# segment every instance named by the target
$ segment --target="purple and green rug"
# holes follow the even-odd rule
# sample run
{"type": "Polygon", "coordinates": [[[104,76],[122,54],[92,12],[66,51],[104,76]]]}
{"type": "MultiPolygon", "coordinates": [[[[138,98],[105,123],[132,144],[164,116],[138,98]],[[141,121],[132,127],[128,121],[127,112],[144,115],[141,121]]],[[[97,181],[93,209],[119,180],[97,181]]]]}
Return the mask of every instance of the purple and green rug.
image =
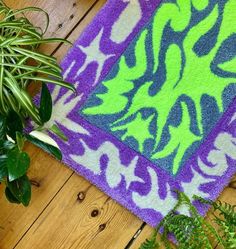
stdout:
{"type": "MultiPolygon", "coordinates": [[[[68,142],[57,140],[64,156],[62,161],[149,224],[153,226],[174,207],[177,201],[172,190],[179,189],[190,197],[195,194],[205,198],[216,199],[236,171],[236,87],[236,0],[165,0],[161,2],[157,0],[109,0],[74,45],[62,63],[65,79],[74,83],[78,91],[78,96],[74,97],[70,92],[57,87],[53,88],[54,111],[51,123],[56,122],[68,137],[68,142]]],[[[202,214],[207,211],[198,206],[202,214]]]]}

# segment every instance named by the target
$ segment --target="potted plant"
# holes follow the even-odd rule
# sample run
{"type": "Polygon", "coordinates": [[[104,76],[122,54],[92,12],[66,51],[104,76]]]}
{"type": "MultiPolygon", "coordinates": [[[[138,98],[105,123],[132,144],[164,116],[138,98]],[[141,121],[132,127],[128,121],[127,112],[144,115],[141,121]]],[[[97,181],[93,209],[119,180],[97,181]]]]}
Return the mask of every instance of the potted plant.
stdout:
{"type": "MultiPolygon", "coordinates": [[[[39,52],[38,49],[41,44],[46,44],[54,42],[67,42],[63,39],[53,38],[43,38],[49,23],[49,17],[47,13],[40,8],[32,7],[16,10],[12,10],[0,1],[0,101],[0,183],[5,185],[5,193],[8,200],[14,203],[21,203],[26,206],[29,204],[31,197],[31,185],[27,176],[27,172],[30,165],[30,159],[28,154],[24,150],[24,142],[28,141],[42,148],[53,155],[60,160],[62,156],[55,143],[50,143],[50,139],[46,142],[36,137],[34,132],[30,134],[25,130],[30,119],[36,124],[35,130],[40,131],[44,130],[44,124],[49,121],[52,113],[52,100],[50,92],[47,85],[52,84],[67,88],[75,92],[74,86],[64,81],[61,75],[62,71],[55,57],[39,52]],[[46,20],[46,28],[44,31],[40,28],[36,27],[26,18],[25,13],[29,11],[38,11],[44,13],[46,20]],[[41,94],[39,104],[35,104],[32,97],[29,92],[30,85],[37,83],[41,94]]],[[[65,139],[63,134],[55,124],[50,130],[65,139]]]]}

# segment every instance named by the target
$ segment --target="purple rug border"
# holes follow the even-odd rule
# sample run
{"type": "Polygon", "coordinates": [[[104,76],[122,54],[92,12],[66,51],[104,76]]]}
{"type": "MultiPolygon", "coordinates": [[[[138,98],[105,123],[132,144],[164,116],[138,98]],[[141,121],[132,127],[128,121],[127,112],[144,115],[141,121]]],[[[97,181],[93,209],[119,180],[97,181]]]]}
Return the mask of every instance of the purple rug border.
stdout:
{"type": "MultiPolygon", "coordinates": [[[[73,159],[66,158],[63,162],[73,170],[86,179],[109,196],[119,204],[123,205],[125,207],[135,215],[153,227],[157,226],[155,220],[161,219],[161,215],[157,214],[158,213],[153,214],[155,218],[154,220],[152,214],[150,218],[150,210],[148,209],[144,210],[139,208],[132,203],[129,199],[124,199],[119,191],[119,187],[116,189],[112,189],[106,184],[102,184],[99,180],[100,177],[96,175],[82,165],[78,165],[81,167],[73,167],[74,163],[73,159]]],[[[204,151],[211,144],[212,140],[214,141],[218,134],[225,131],[228,132],[228,129],[225,128],[232,117],[233,114],[236,113],[236,98],[235,98],[232,105],[229,108],[223,115],[219,123],[212,130],[206,139],[211,141],[204,142],[200,145],[198,151],[195,152],[187,163],[186,170],[191,170],[192,165],[195,170],[199,171],[195,165],[197,156],[199,151],[204,151]]],[[[217,187],[211,196],[210,200],[216,200],[224,189],[226,185],[234,175],[236,171],[235,169],[236,165],[236,161],[233,162],[228,168],[227,172],[222,176],[217,179],[217,187]]],[[[205,206],[197,205],[199,210],[204,217],[209,209],[205,206]]],[[[234,124],[233,128],[230,129],[234,130],[234,135],[236,138],[236,120],[231,124],[234,124]]],[[[182,172],[179,174],[183,174],[183,170],[182,172]]],[[[212,180],[216,180],[213,177],[212,180]]],[[[61,141],[56,141],[61,143],[61,141]]],[[[53,136],[55,139],[57,138],[53,136]]]]}
{"type": "MultiPolygon", "coordinates": [[[[109,72],[113,66],[124,52],[135,36],[140,32],[141,28],[145,25],[156,9],[160,5],[163,0],[154,0],[150,3],[145,0],[138,0],[141,5],[143,11],[145,11],[145,14],[136,26],[132,33],[128,37],[125,41],[120,44],[114,43],[115,51],[115,56],[107,60],[104,66],[101,74],[97,83],[93,86],[89,80],[90,76],[89,74],[83,75],[81,81],[85,80],[86,83],[83,82],[83,89],[76,89],[83,92],[83,96],[80,102],[81,106],[88,96],[105,77],[109,72]]],[[[113,8],[118,12],[124,8],[128,3],[122,3],[115,0],[108,0],[84,30],[79,37],[74,43],[72,48],[68,51],[66,56],[62,60],[60,64],[63,70],[67,69],[71,61],[71,57],[74,57],[73,54],[79,52],[77,46],[80,45],[87,45],[88,41],[91,41],[106,23],[102,23],[107,20],[107,17],[109,12],[113,13],[113,8]],[[123,7],[120,6],[123,5],[123,7]],[[113,7],[116,6],[116,8],[113,7]]],[[[66,79],[70,82],[75,82],[75,79],[71,76],[74,76],[76,72],[76,68],[72,70],[66,79]]],[[[58,97],[60,97],[66,92],[63,88],[58,97]]],[[[110,29],[109,27],[106,33],[102,36],[107,36],[110,29]]],[[[109,45],[104,50],[108,50],[109,45]]]]}
{"type": "MultiPolygon", "coordinates": [[[[84,177],[104,192],[110,196],[119,203],[123,205],[140,218],[148,223],[153,226],[157,225],[153,223],[153,218],[149,216],[150,210],[142,210],[136,206],[129,202],[129,199],[124,199],[120,192],[117,192],[118,188],[117,189],[112,189],[102,184],[99,180],[100,177],[93,174],[90,170],[86,169],[81,165],[80,167],[73,167],[74,161],[67,158],[64,161],[65,164],[84,177]]],[[[97,23],[97,19],[102,18],[106,18],[107,13],[107,8],[110,8],[110,4],[116,1],[111,0],[106,3],[94,19],[85,30],[77,41],[76,41],[74,46],[63,60],[61,64],[63,68],[67,67],[70,62],[71,57],[73,57],[73,53],[76,45],[78,45],[82,41],[90,34],[92,35],[94,32],[94,26],[98,27],[97,23]]],[[[235,111],[235,99],[234,104],[224,113],[220,121],[207,137],[204,143],[200,145],[199,149],[194,153],[188,163],[194,165],[196,158],[195,154],[199,151],[203,151],[205,147],[209,146],[211,139],[215,138],[216,133],[221,129],[222,125],[226,124],[226,122],[235,111]]],[[[109,71],[111,66],[117,61],[128,45],[132,41],[133,37],[140,31],[140,27],[136,27],[136,31],[132,33],[127,40],[126,44],[121,44],[124,49],[120,49],[120,53],[117,53],[115,58],[108,60],[102,73],[100,79],[98,82],[99,85],[101,79],[103,79],[109,71]]],[[[228,182],[235,172],[234,168],[236,164],[234,162],[234,166],[230,165],[228,170],[220,180],[220,184],[217,183],[218,189],[211,195],[212,199],[216,199],[224,187],[226,182],[228,182]]],[[[67,80],[74,82],[72,80],[69,76],[67,80]]],[[[206,212],[206,210],[202,210],[202,214],[206,212]]],[[[92,89],[87,92],[89,94],[92,89]]],[[[73,71],[71,75],[74,75],[73,71]]],[[[222,130],[224,132],[224,126],[222,130]]],[[[182,173],[181,171],[178,176],[182,173]]],[[[60,93],[63,95],[63,92],[60,93]]],[[[86,93],[85,96],[86,99],[86,93]]]]}

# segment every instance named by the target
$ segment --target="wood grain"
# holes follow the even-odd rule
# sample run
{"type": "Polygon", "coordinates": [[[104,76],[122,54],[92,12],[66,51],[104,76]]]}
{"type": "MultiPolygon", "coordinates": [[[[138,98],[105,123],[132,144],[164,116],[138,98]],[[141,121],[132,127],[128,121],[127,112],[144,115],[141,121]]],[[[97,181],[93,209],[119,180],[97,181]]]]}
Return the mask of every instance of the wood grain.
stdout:
{"type": "MultiPolygon", "coordinates": [[[[46,33],[44,37],[54,37],[65,38],[78,23],[83,17],[93,6],[98,0],[48,0],[50,1],[44,0],[25,0],[27,1],[6,0],[5,3],[10,7],[17,9],[32,6],[38,7],[43,9],[49,13],[50,19],[50,24],[46,33]]],[[[44,28],[46,24],[45,22],[46,20],[43,14],[39,12],[33,12],[35,13],[30,13],[26,16],[32,21],[32,23],[39,27],[44,28]]],[[[41,46],[42,51],[47,53],[51,53],[55,50],[58,44],[49,44],[41,46]]]]}
{"type": "Polygon", "coordinates": [[[48,204],[53,197],[60,189],[65,183],[72,174],[71,170],[63,166],[57,161],[44,152],[32,145],[26,147],[31,157],[31,167],[29,173],[29,177],[33,182],[32,195],[32,199],[31,203],[29,207],[25,208],[21,206],[10,204],[5,200],[4,190],[2,185],[0,185],[0,205],[1,209],[0,216],[0,249],[9,249],[14,247],[15,245],[24,234],[28,230],[31,225],[44,209],[48,204]]]}
{"type": "MultiPolygon", "coordinates": [[[[108,0],[99,0],[93,7],[90,11],[88,15],[85,16],[85,17],[73,31],[69,36],[68,39],[71,43],[74,43],[78,38],[87,26],[92,20],[93,18],[102,7],[107,1],[108,0]]],[[[60,48],[54,53],[54,55],[57,59],[60,62],[71,47],[70,45],[66,44],[61,44],[60,48]]]]}
{"type": "Polygon", "coordinates": [[[20,242],[16,248],[19,249],[28,249],[35,248],[40,249],[49,248],[92,249],[96,248],[103,249],[117,249],[124,248],[129,240],[133,235],[142,222],[129,212],[107,196],[78,175],[74,174],[60,192],[50,204],[26,235],[20,242]]]}

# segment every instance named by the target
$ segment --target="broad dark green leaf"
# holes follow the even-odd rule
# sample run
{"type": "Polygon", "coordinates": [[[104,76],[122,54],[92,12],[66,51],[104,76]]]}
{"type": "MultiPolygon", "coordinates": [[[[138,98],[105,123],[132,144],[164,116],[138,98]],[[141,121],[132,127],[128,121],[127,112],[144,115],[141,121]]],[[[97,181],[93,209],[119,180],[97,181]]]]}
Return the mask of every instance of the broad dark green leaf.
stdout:
{"type": "Polygon", "coordinates": [[[60,138],[65,141],[69,141],[68,140],[66,136],[60,128],[55,124],[49,129],[51,132],[52,132],[60,138]]]}
{"type": "Polygon", "coordinates": [[[11,182],[25,175],[30,165],[30,159],[27,153],[19,151],[18,147],[15,148],[8,153],[7,164],[9,181],[11,182]]]}
{"type": "Polygon", "coordinates": [[[8,187],[6,187],[5,190],[5,195],[7,199],[10,203],[15,203],[20,204],[21,202],[13,195],[8,187]]]}
{"type": "Polygon", "coordinates": [[[8,174],[7,167],[7,155],[1,155],[0,158],[0,181],[4,179],[8,174]]]}
{"type": "Polygon", "coordinates": [[[31,198],[31,184],[27,176],[25,175],[20,178],[14,181],[8,183],[7,185],[10,191],[15,198],[21,203],[25,206],[28,206],[31,198]]]}
{"type": "Polygon", "coordinates": [[[59,160],[63,159],[62,158],[62,154],[60,150],[54,146],[53,146],[42,141],[30,135],[26,134],[25,136],[27,140],[39,147],[42,148],[42,149],[56,157],[59,160]]]}
{"type": "Polygon", "coordinates": [[[0,140],[0,155],[4,154],[4,150],[3,143],[4,145],[4,140],[0,140]]]}
{"type": "Polygon", "coordinates": [[[44,83],[42,83],[41,97],[40,102],[39,114],[42,121],[44,123],[50,120],[52,113],[52,100],[51,95],[46,84],[44,83]]]}
{"type": "Polygon", "coordinates": [[[12,142],[8,140],[5,140],[3,143],[3,147],[5,150],[9,150],[13,149],[16,145],[12,142]]]}
{"type": "Polygon", "coordinates": [[[6,133],[6,118],[1,115],[0,116],[0,140],[1,140],[5,139],[6,133]]]}
{"type": "Polygon", "coordinates": [[[7,133],[12,139],[16,141],[16,132],[18,132],[22,133],[23,129],[23,126],[22,121],[17,113],[13,111],[12,111],[10,112],[9,113],[9,114],[7,118],[7,133]]]}
{"type": "Polygon", "coordinates": [[[5,165],[6,167],[7,159],[7,155],[0,155],[0,168],[5,165]]]}
{"type": "Polygon", "coordinates": [[[7,177],[8,173],[7,168],[6,166],[0,166],[0,182],[7,177]]]}

